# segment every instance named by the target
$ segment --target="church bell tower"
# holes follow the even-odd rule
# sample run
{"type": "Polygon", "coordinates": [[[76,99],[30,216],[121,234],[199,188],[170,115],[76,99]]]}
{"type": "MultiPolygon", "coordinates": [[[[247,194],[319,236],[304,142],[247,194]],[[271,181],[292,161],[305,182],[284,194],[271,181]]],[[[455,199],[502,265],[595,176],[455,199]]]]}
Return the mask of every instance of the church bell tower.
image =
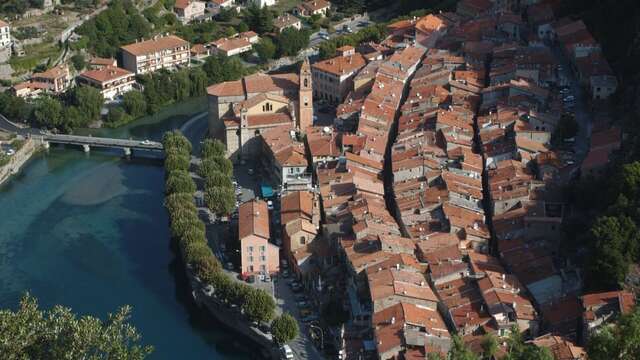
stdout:
{"type": "Polygon", "coordinates": [[[305,133],[307,128],[313,125],[313,103],[312,74],[310,64],[308,58],[305,58],[300,70],[299,79],[299,91],[297,125],[302,133],[305,133]]]}

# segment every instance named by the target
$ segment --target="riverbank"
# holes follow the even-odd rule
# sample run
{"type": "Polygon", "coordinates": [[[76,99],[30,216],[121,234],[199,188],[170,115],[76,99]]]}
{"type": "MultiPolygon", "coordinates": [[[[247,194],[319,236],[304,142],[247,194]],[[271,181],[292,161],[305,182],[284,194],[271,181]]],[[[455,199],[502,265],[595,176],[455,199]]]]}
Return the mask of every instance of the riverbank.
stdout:
{"type": "Polygon", "coordinates": [[[278,349],[274,346],[271,336],[264,333],[256,327],[252,326],[240,312],[240,307],[231,307],[215,299],[211,294],[210,289],[198,278],[193,273],[190,267],[183,263],[186,275],[192,290],[192,295],[196,305],[204,308],[218,321],[226,325],[233,331],[243,336],[257,345],[262,348],[261,355],[277,360],[279,359],[278,349]]]}
{"type": "Polygon", "coordinates": [[[11,157],[8,163],[0,167],[0,187],[13,175],[17,174],[21,169],[41,147],[42,144],[37,140],[29,138],[25,142],[21,148],[17,150],[15,154],[11,157]]]}
{"type": "MultiPolygon", "coordinates": [[[[260,358],[258,345],[240,333],[233,331],[194,302],[191,287],[179,257],[166,242],[170,235],[163,203],[164,173],[161,160],[141,157],[122,158],[121,153],[106,149],[97,149],[86,154],[76,147],[52,146],[49,151],[36,151],[23,166],[18,176],[11,176],[0,190],[0,257],[0,308],[15,308],[24,292],[29,290],[46,309],[58,304],[70,307],[79,314],[91,314],[104,318],[122,305],[131,305],[133,309],[131,322],[140,332],[144,343],[156,347],[149,360],[188,359],[245,360],[260,358]]],[[[160,139],[165,131],[179,128],[207,109],[203,98],[188,102],[115,130],[85,129],[101,134],[95,136],[142,139],[160,139]]],[[[207,120],[202,119],[184,127],[195,148],[206,133],[207,120]]]]}

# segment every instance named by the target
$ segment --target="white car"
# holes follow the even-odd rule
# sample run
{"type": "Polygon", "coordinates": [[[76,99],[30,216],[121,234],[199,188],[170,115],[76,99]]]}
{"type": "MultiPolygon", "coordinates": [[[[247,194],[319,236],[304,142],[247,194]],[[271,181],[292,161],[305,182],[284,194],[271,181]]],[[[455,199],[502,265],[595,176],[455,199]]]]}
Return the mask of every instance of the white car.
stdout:
{"type": "Polygon", "coordinates": [[[570,95],[564,98],[564,102],[571,102],[575,100],[575,97],[572,95],[570,95]]]}
{"type": "Polygon", "coordinates": [[[293,351],[291,349],[289,345],[285,344],[280,348],[282,355],[282,359],[287,360],[294,359],[293,351]]]}
{"type": "Polygon", "coordinates": [[[145,145],[150,145],[151,143],[151,141],[147,139],[144,140],[140,142],[142,143],[140,144],[145,145]]]}

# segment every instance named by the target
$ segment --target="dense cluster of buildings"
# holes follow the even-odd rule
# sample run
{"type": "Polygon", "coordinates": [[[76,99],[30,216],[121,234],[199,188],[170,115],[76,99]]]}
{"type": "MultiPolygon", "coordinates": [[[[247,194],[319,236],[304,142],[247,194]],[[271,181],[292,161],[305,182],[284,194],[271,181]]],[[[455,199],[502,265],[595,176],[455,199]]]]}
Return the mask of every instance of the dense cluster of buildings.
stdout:
{"type": "Polygon", "coordinates": [[[40,73],[33,73],[29,80],[15,85],[10,89],[14,95],[24,98],[34,98],[44,93],[55,94],[60,94],[66,91],[74,83],[94,87],[100,91],[106,101],[112,100],[137,87],[135,77],[137,75],[151,73],[163,69],[171,70],[190,66],[191,56],[190,47],[188,42],[174,35],[168,35],[134,43],[121,47],[122,63],[120,67],[115,59],[93,58],[88,62],[88,70],[73,76],[68,65],[64,63],[40,73]]]}
{"type": "Polygon", "coordinates": [[[255,75],[236,82],[221,83],[209,89],[212,134],[226,141],[231,156],[263,154],[282,182],[281,226],[283,233],[282,256],[317,295],[317,301],[331,301],[337,295],[351,318],[340,337],[343,358],[425,358],[428,353],[447,353],[455,333],[477,353],[486,333],[502,339],[515,329],[537,346],[549,348],[557,359],[586,359],[581,346],[590,334],[616,315],[630,311],[636,299],[626,291],[582,295],[581,272],[557,256],[562,235],[560,227],[566,211],[559,189],[580,171],[609,156],[620,144],[620,132],[603,122],[594,127],[589,155],[581,167],[572,150],[550,141],[563,116],[572,116],[573,106],[560,89],[569,85],[572,77],[562,70],[566,63],[590,95],[592,108],[615,92],[616,81],[597,44],[580,21],[556,20],[550,5],[534,4],[525,9],[514,8],[510,2],[461,0],[455,13],[443,13],[391,23],[386,41],[338,49],[336,57],[302,67],[301,74],[255,75]],[[311,94],[314,98],[338,104],[334,126],[313,126],[298,115],[311,94]],[[286,174],[311,173],[314,180],[298,188],[287,187],[286,174]]]}

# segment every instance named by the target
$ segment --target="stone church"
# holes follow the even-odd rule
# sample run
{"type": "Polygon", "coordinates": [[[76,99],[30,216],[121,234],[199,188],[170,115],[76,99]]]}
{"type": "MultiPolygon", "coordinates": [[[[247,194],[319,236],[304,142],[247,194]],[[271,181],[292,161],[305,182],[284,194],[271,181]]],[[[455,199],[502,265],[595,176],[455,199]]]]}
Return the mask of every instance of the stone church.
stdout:
{"type": "Polygon", "coordinates": [[[221,83],[211,86],[207,89],[209,106],[209,130],[212,137],[220,139],[226,144],[229,157],[234,161],[250,158],[260,151],[259,141],[255,138],[268,129],[287,124],[294,125],[297,130],[303,133],[313,124],[312,81],[311,68],[308,59],[305,59],[298,74],[293,73],[268,75],[264,74],[256,74],[245,77],[240,80],[221,83]]]}

